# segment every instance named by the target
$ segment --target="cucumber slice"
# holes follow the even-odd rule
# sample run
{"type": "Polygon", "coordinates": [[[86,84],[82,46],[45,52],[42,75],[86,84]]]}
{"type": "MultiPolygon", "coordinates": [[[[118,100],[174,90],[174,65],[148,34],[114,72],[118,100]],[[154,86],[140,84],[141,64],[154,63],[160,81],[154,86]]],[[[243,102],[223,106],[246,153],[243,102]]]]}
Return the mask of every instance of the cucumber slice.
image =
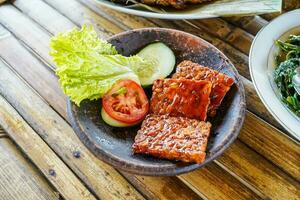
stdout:
{"type": "Polygon", "coordinates": [[[152,59],[155,61],[157,69],[155,73],[146,78],[141,79],[141,85],[145,87],[151,85],[154,81],[158,79],[162,79],[168,76],[173,70],[176,62],[174,53],[173,52],[168,46],[163,43],[159,42],[148,45],[140,51],[137,55],[143,58],[144,59],[152,59]]]}
{"type": "Polygon", "coordinates": [[[111,126],[116,127],[126,127],[136,125],[134,124],[128,124],[120,122],[116,120],[109,116],[105,110],[104,109],[103,107],[101,110],[101,116],[105,123],[106,123],[111,126]]]}

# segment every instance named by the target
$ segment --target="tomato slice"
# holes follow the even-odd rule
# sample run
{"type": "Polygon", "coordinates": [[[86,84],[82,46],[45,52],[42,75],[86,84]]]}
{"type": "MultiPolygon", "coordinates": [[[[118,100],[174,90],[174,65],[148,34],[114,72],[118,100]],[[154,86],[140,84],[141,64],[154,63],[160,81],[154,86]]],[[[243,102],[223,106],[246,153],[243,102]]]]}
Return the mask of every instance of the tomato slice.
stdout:
{"type": "Polygon", "coordinates": [[[135,82],[131,80],[120,80],[112,87],[108,93],[106,93],[102,99],[102,104],[104,109],[108,115],[114,119],[124,123],[131,124],[137,123],[144,119],[147,113],[149,108],[149,104],[148,99],[142,87],[135,82]]]}

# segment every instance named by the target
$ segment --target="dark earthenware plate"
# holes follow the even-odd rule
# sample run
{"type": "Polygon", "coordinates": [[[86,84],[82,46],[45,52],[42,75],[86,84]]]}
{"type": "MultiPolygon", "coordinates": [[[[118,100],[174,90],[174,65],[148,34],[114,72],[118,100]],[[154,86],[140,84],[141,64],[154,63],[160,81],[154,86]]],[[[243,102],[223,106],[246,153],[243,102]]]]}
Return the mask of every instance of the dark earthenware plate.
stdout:
{"type": "Polygon", "coordinates": [[[113,36],[108,41],[114,45],[120,53],[126,56],[133,55],[146,45],[156,41],[160,41],[168,45],[175,52],[177,64],[183,60],[190,60],[212,68],[222,72],[234,78],[235,83],[224,99],[216,117],[209,119],[213,127],[207,150],[207,156],[205,162],[201,164],[189,164],[181,162],[171,161],[133,153],[131,148],[137,131],[140,127],[128,128],[116,128],[106,125],[101,118],[100,112],[101,108],[100,100],[94,101],[83,101],[79,107],[69,101],[68,104],[68,114],[71,120],[72,126],[83,143],[100,159],[118,169],[132,173],[144,175],[174,175],[190,171],[201,167],[213,160],[225,151],[237,137],[244,121],[245,109],[245,95],[244,88],[237,72],[233,65],[219,50],[209,43],[200,38],[187,33],[169,29],[150,28],[130,31],[113,36]]]}

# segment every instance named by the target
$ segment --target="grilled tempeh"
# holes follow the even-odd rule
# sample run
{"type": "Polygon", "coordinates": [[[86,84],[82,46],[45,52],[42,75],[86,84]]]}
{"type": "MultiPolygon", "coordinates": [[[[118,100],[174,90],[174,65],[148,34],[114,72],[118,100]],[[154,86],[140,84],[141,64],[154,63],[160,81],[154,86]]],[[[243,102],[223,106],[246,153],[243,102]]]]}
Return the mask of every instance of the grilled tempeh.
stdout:
{"type": "Polygon", "coordinates": [[[224,74],[217,71],[193,62],[191,61],[183,61],[177,66],[176,73],[171,77],[177,79],[183,78],[185,79],[200,80],[204,80],[211,81],[212,83],[212,88],[210,96],[210,102],[211,100],[208,110],[208,115],[212,117],[215,116],[217,110],[226,94],[229,90],[232,85],[233,85],[234,81],[232,78],[224,74]]]}
{"type": "Polygon", "coordinates": [[[148,154],[156,157],[169,159],[176,160],[180,160],[186,162],[191,162],[202,163],[205,159],[206,154],[205,152],[209,135],[210,133],[211,124],[208,122],[199,121],[195,119],[191,119],[184,117],[173,117],[166,115],[149,114],[143,122],[141,129],[138,132],[135,138],[135,142],[133,145],[133,149],[135,153],[139,153],[148,154]]]}
{"type": "Polygon", "coordinates": [[[209,103],[210,103],[210,94],[212,85],[210,81],[198,81],[186,79],[161,79],[155,81],[152,89],[153,92],[150,104],[150,112],[157,114],[168,114],[171,116],[179,116],[193,118],[203,121],[207,120],[206,119],[206,115],[209,103]]]}

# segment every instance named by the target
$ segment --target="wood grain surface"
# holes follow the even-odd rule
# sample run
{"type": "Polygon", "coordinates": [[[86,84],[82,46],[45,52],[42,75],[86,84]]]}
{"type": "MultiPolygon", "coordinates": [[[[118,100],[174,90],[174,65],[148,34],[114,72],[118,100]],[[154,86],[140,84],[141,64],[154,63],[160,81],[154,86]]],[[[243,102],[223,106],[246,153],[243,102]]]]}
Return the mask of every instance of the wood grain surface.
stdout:
{"type": "MultiPolygon", "coordinates": [[[[20,155],[9,149],[15,144],[8,141],[7,134],[0,130],[0,162],[7,164],[0,168],[0,177],[14,177],[13,181],[0,183],[0,199],[8,199],[13,196],[20,200],[22,191],[28,191],[28,199],[55,199],[60,195],[69,200],[73,186],[78,185],[84,192],[80,195],[104,199],[266,199],[300,199],[300,148],[299,143],[286,136],[286,132],[266,110],[255,91],[248,70],[248,54],[251,43],[258,31],[277,15],[271,14],[261,16],[235,17],[182,21],[150,19],[129,15],[96,5],[93,0],[16,0],[0,6],[0,85],[0,109],[0,123],[16,143],[33,162],[36,170],[20,155]],[[192,33],[212,43],[229,57],[240,72],[246,90],[247,104],[247,111],[245,123],[238,140],[217,160],[203,169],[176,177],[157,177],[137,176],[117,171],[94,157],[82,144],[71,129],[66,114],[66,98],[60,88],[54,72],[55,67],[49,55],[49,40],[52,35],[86,23],[93,24],[97,29],[99,36],[105,38],[117,33],[135,28],[156,27],[174,28],[192,33]],[[51,155],[62,164],[52,165],[61,169],[67,167],[71,178],[62,179],[63,176],[49,177],[47,159],[51,155]],[[35,145],[45,145],[36,152],[43,152],[47,147],[51,150],[44,157],[32,151],[35,145]],[[36,138],[36,144],[25,142],[28,136],[36,138]],[[72,180],[76,182],[70,189],[63,186],[72,180]],[[74,152],[80,152],[80,158],[73,157],[74,152]],[[31,173],[25,174],[24,168],[32,169],[31,173]],[[14,190],[13,182],[19,190],[14,190]],[[2,152],[6,152],[6,156],[2,157],[2,152]],[[18,124],[12,119],[19,119],[18,124]],[[9,121],[12,126],[7,126],[9,121]]],[[[284,0],[284,12],[300,7],[299,0],[284,0]]]]}
{"type": "MultiPolygon", "coordinates": [[[[18,142],[18,144],[26,155],[33,161],[46,177],[60,193],[64,198],[69,199],[95,199],[91,193],[87,190],[77,178],[61,160],[57,156],[49,147],[34,131],[22,118],[12,106],[0,95],[0,122],[9,135],[13,140],[18,142]]],[[[4,68],[4,64],[0,62],[0,68],[1,74],[10,77],[9,70],[6,68],[4,68]]],[[[30,100],[24,98],[23,101],[30,100]]]]}
{"type": "MultiPolygon", "coordinates": [[[[85,183],[95,193],[105,199],[142,199],[142,196],[129,184],[125,180],[119,173],[109,166],[103,163],[93,156],[83,145],[79,140],[69,125],[33,91],[14,75],[2,61],[0,68],[2,76],[0,78],[0,91],[1,93],[27,122],[53,150],[85,183]],[[79,151],[81,155],[79,159],[74,156],[73,157],[74,151],[79,151]],[[7,93],[7,91],[11,91],[13,93],[7,93]],[[18,87],[13,86],[18,85],[18,87]]],[[[7,129],[11,126],[7,125],[7,129]]]]}
{"type": "Polygon", "coordinates": [[[19,200],[24,199],[24,194],[26,194],[26,199],[31,200],[54,200],[59,199],[59,194],[51,187],[46,179],[40,175],[40,174],[30,162],[24,158],[24,157],[16,147],[14,143],[8,138],[0,138],[0,174],[0,199],[4,200],[8,199],[15,200],[19,200]]]}
{"type": "MultiPolygon", "coordinates": [[[[55,87],[57,88],[53,90],[59,91],[59,89],[58,85],[53,82],[54,83],[50,84],[50,87],[55,87]]],[[[58,99],[57,98],[54,102],[50,102],[50,103],[52,107],[56,107],[55,104],[59,103],[58,99]]],[[[41,87],[38,88],[38,85],[33,85],[38,92],[42,92],[40,91],[44,89],[41,87]]],[[[257,184],[255,177],[254,177],[249,180],[255,185],[256,184],[257,184]]],[[[239,151],[233,151],[233,154],[235,154],[237,158],[239,154],[239,151]]],[[[252,164],[254,169],[258,168],[257,167],[254,162],[252,164]]],[[[276,178],[273,180],[275,185],[278,184],[276,178]]],[[[263,190],[266,190],[269,188],[262,188],[263,192],[268,192],[263,190]]],[[[234,161],[232,160],[230,161],[225,161],[228,162],[227,165],[234,161]]],[[[228,194],[227,191],[222,191],[226,194],[228,194]]],[[[228,180],[228,184],[230,184],[231,180],[228,180]]],[[[281,194],[281,191],[277,191],[277,193],[281,194]]],[[[43,68],[45,66],[40,66],[40,68],[43,68]]],[[[28,62],[34,58],[31,58],[31,59],[26,62],[28,62]]],[[[38,66],[35,66],[36,69],[38,69],[38,66]]],[[[293,183],[293,182],[289,184],[290,185],[294,184],[293,183]]],[[[233,169],[234,172],[237,169],[233,169]]],[[[280,174],[283,176],[284,178],[284,174],[280,174]]],[[[42,76],[38,76],[36,77],[40,77],[42,76]]],[[[64,101],[63,99],[60,101],[64,101]]],[[[63,115],[65,114],[60,113],[63,115]]],[[[14,66],[16,63],[13,65],[14,66]]],[[[240,166],[243,167],[245,166],[240,166]]],[[[41,79],[43,78],[39,78],[41,79]]],[[[43,80],[39,80],[41,81],[43,80]]],[[[12,96],[14,96],[13,94],[12,96]]],[[[230,158],[232,158],[231,156],[230,158]]],[[[219,188],[218,186],[217,188],[219,188]]]]}

